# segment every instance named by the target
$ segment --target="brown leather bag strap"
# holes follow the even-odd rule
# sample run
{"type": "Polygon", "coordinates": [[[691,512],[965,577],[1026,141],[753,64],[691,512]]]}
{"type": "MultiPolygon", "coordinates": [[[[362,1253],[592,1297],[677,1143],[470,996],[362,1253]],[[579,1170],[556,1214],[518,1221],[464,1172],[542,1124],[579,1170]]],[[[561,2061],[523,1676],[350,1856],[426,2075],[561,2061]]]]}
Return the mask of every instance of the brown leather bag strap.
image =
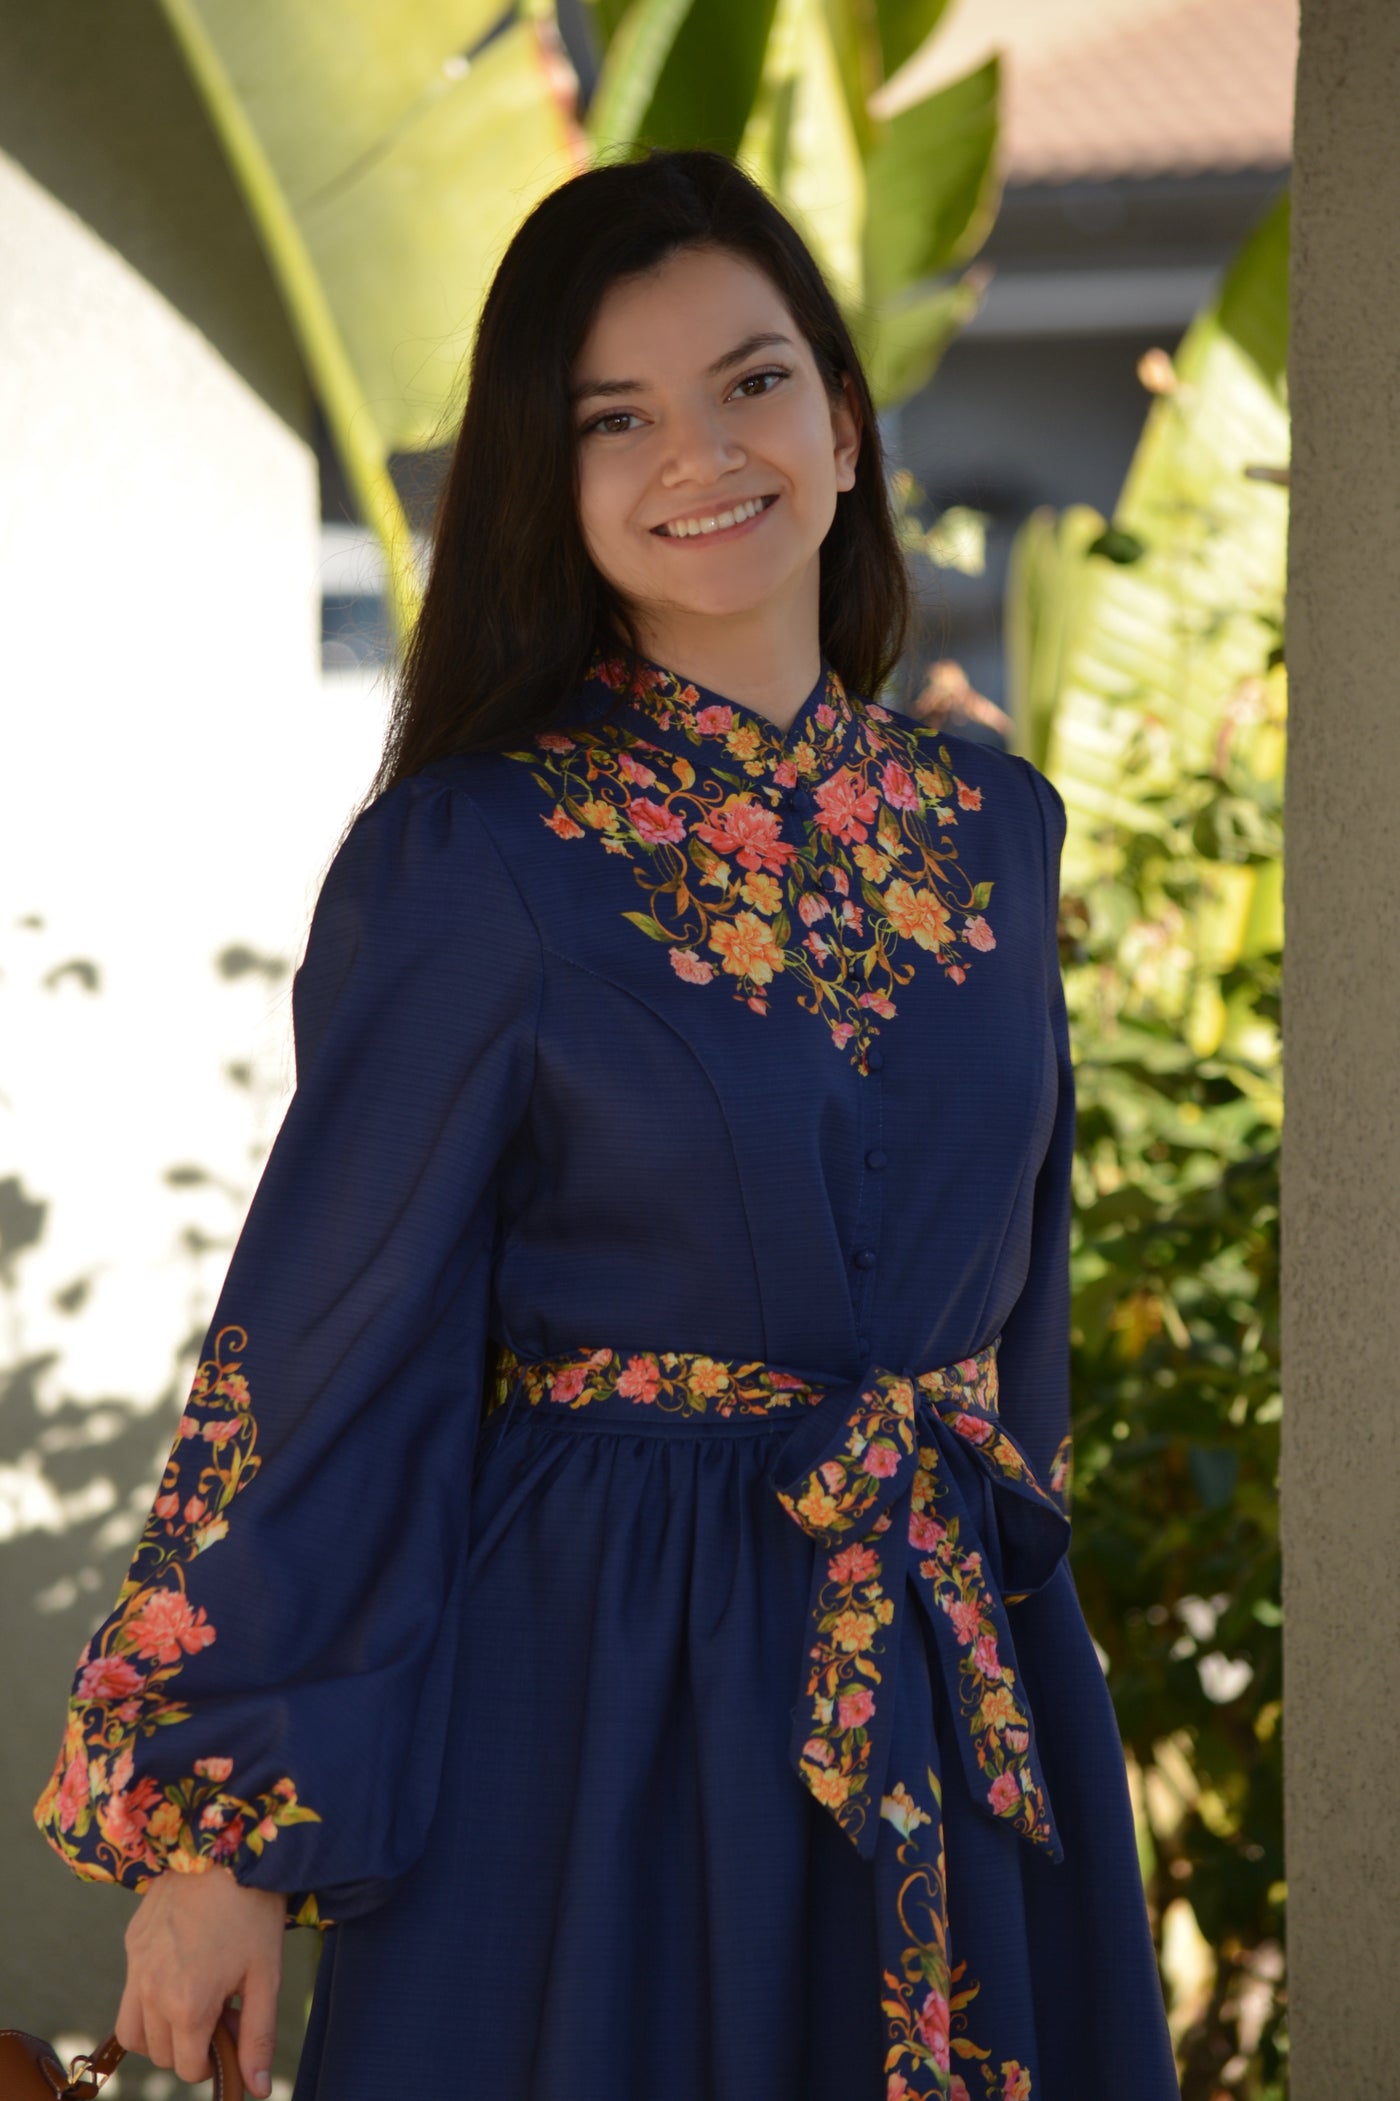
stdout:
{"type": "MultiPolygon", "coordinates": [[[[75,2058],[69,2070],[67,2082],[58,2092],[56,2101],[92,2101],[127,2053],[112,2033],[92,2053],[75,2058]]],[[[210,2048],[213,2072],[213,2101],[244,2101],[244,2092],[234,2038],[221,2017],[211,2037],[210,2048]]]]}

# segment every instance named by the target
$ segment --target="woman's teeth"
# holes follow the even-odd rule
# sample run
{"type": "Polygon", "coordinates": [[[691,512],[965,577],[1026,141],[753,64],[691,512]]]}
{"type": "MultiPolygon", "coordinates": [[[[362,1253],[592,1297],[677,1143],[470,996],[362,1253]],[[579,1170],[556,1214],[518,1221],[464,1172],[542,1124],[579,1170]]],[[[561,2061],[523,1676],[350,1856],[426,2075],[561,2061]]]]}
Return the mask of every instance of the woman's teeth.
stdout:
{"type": "Polygon", "coordinates": [[[764,510],[773,499],[757,498],[716,514],[673,521],[660,528],[663,533],[672,537],[687,537],[726,529],[742,522],[764,510]]]}

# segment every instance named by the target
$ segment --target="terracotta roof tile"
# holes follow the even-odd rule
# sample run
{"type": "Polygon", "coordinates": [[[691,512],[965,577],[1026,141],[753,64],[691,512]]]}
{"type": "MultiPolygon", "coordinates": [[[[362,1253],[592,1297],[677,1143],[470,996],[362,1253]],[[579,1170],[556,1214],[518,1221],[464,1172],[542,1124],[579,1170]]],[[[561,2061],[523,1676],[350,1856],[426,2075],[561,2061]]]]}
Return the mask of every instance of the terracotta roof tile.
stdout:
{"type": "Polygon", "coordinates": [[[900,106],[974,66],[995,47],[1005,54],[1001,166],[1009,184],[1280,169],[1290,160],[1294,77],[1297,54],[1297,0],[1137,0],[1131,11],[1117,0],[1098,0],[1090,13],[1081,0],[1040,0],[1034,13],[1024,0],[970,0],[938,30],[883,99],[885,108],[900,106]]]}

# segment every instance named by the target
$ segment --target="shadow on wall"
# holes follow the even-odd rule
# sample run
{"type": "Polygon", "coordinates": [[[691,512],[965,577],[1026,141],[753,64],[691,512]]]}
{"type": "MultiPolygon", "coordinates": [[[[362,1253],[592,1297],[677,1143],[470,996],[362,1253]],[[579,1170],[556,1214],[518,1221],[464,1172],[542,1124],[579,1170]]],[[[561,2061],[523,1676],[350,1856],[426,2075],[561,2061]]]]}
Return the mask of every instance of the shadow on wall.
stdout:
{"type": "MultiPolygon", "coordinates": [[[[225,1063],[222,1076],[247,1105],[246,1172],[237,1180],[187,1160],[156,1171],[168,1189],[191,1193],[175,1237],[189,1276],[189,1328],[172,1347],[168,1378],[157,1394],[78,1394],[67,1389],[63,1348],[27,1342],[41,1314],[77,1324],[89,1313],[96,1273],[80,1274],[41,1300],[38,1258],[53,1227],[54,1205],[16,1173],[0,1178],[0,1667],[8,1693],[7,1726],[0,1734],[0,1811],[7,1915],[43,1922],[25,1941],[7,1933],[0,1968],[0,2018],[51,2036],[67,2060],[109,2031],[119,2004],[123,1931],[132,1906],[126,1892],[80,1883],[49,1854],[29,1815],[62,1737],[65,1700],[79,1651],[116,1597],[168,1453],[218,1287],[214,1267],[227,1261],[267,1151],[283,1088],[270,1060],[242,1059],[225,1063]]],[[[289,1935],[274,2101],[289,2096],[319,1937],[289,1935]]],[[[133,2057],[103,2090],[114,2101],[166,2101],[185,2090],[173,2076],[133,2057]]],[[[286,983],[288,962],[235,943],[214,958],[214,971],[226,984],[256,976],[271,992],[286,983]]],[[[99,963],[73,956],[38,981],[46,993],[67,987],[100,998],[103,980],[99,963]]]]}

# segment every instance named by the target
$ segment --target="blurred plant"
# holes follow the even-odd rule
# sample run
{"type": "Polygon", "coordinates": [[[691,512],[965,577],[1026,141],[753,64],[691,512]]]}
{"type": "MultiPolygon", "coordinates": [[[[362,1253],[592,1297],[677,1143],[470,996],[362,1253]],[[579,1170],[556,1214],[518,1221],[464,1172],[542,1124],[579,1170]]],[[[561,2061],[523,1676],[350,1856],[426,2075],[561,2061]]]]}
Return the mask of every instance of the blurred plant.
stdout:
{"type": "Polygon", "coordinates": [[[263,243],[359,511],[384,547],[390,610],[401,635],[418,601],[418,556],[390,459],[440,444],[459,396],[464,360],[490,276],[515,226],[550,188],[591,161],[637,144],[709,145],[738,155],[804,227],[859,336],[882,407],[917,389],[980,301],[988,273],[974,268],[950,285],[934,281],[981,246],[995,214],[996,60],[908,107],[891,102],[888,80],[936,27],[948,0],[591,0],[584,17],[601,51],[601,72],[586,113],[550,0],[176,0],[160,0],[263,243]]]}
{"type": "Polygon", "coordinates": [[[1069,806],[1060,937],[1076,1048],[1079,1105],[1072,1350],[1076,1418],[1075,1567],[1087,1614],[1103,1650],[1134,1783],[1144,1875],[1159,1940],[1186,2101],[1276,2101],[1285,2071],[1280,1708],[1278,1210],[1285,545],[1287,197],[1254,233],[1174,358],[1150,351],[1138,372],[1155,401],[1112,521],[1083,508],[1031,517],[1014,546],[1007,599],[1012,701],[1021,747],[1052,775],[1069,806]]]}

